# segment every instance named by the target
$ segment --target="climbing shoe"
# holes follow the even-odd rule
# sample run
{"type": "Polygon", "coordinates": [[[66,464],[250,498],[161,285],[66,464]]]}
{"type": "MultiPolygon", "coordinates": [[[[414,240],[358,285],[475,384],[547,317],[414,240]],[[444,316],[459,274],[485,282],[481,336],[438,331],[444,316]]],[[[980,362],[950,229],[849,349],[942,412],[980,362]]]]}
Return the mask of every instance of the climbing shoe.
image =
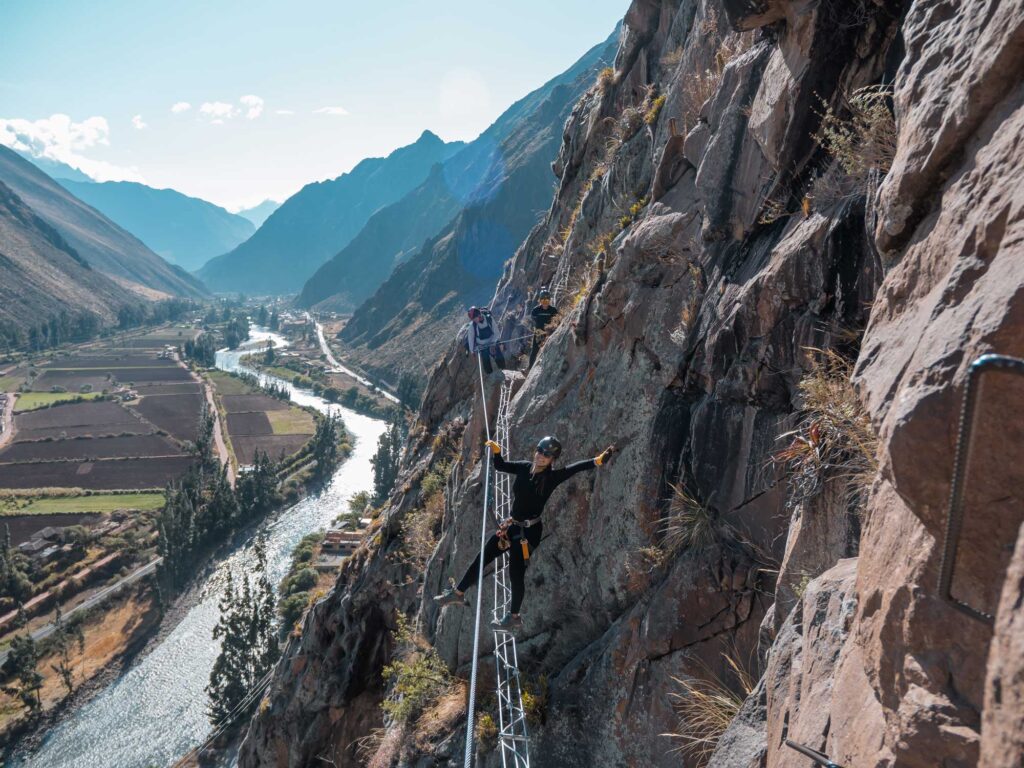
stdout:
{"type": "Polygon", "coordinates": [[[506,613],[502,619],[492,621],[491,625],[493,629],[513,632],[522,628],[523,624],[521,617],[512,615],[511,613],[506,613]]]}
{"type": "Polygon", "coordinates": [[[464,594],[459,595],[453,587],[448,587],[441,594],[434,596],[433,600],[442,608],[449,605],[461,605],[468,606],[469,604],[464,594]]]}

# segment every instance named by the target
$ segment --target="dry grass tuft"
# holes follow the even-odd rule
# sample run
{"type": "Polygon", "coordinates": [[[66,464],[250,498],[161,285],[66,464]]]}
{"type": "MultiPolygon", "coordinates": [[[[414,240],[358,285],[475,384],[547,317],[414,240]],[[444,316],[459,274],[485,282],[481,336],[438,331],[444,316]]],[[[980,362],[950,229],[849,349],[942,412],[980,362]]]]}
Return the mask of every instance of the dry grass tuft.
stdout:
{"type": "Polygon", "coordinates": [[[609,66],[602,69],[598,74],[597,83],[598,89],[603,93],[607,91],[611,86],[617,83],[618,77],[614,68],[609,66]]]}
{"type": "Polygon", "coordinates": [[[715,750],[722,736],[739,711],[745,699],[756,687],[757,677],[737,660],[738,652],[722,654],[735,683],[731,686],[708,670],[707,679],[691,678],[687,679],[673,678],[681,689],[671,695],[674,700],[673,706],[679,718],[679,732],[662,734],[680,742],[675,750],[695,760],[698,766],[705,765],[715,750]]]}
{"type": "Polygon", "coordinates": [[[417,745],[422,749],[427,749],[431,742],[437,741],[453,730],[457,723],[466,718],[466,684],[459,682],[423,712],[417,720],[414,736],[417,745]]]}
{"type": "Polygon", "coordinates": [[[682,104],[684,132],[688,132],[696,123],[701,109],[714,95],[717,90],[724,72],[729,63],[734,60],[751,47],[754,39],[753,32],[739,34],[733,33],[721,36],[717,14],[712,8],[697,27],[703,40],[719,41],[718,47],[710,67],[687,78],[682,84],[682,104]]]}
{"type": "Polygon", "coordinates": [[[817,210],[827,211],[849,200],[873,195],[880,179],[891,169],[897,146],[897,135],[894,116],[891,106],[892,89],[885,86],[870,86],[842,96],[845,117],[841,117],[831,106],[826,106],[815,140],[832,158],[827,168],[813,180],[808,197],[812,200],[817,210]]]}
{"type": "Polygon", "coordinates": [[[703,504],[681,484],[672,484],[673,495],[670,500],[668,514],[661,519],[662,547],[669,558],[673,558],[684,550],[703,550],[720,541],[723,535],[723,528],[716,515],[707,505],[703,504]]]}
{"type": "Polygon", "coordinates": [[[873,426],[851,382],[852,363],[832,350],[816,350],[820,355],[798,386],[803,401],[797,429],[780,437],[790,439],[789,445],[774,456],[774,462],[785,467],[789,478],[790,503],[800,503],[818,494],[827,480],[838,478],[845,480],[848,500],[855,506],[861,506],[877,472],[877,457],[878,439],[873,426]]]}
{"type": "Polygon", "coordinates": [[[843,101],[849,113],[849,117],[840,117],[829,105],[822,117],[822,121],[815,139],[838,163],[855,186],[863,187],[873,171],[884,175],[891,169],[897,146],[897,135],[894,116],[890,105],[892,98],[892,88],[887,86],[870,86],[856,90],[851,94],[843,96],[843,101]]]}
{"type": "Polygon", "coordinates": [[[669,69],[677,67],[683,59],[684,55],[684,49],[681,45],[661,56],[660,63],[663,68],[669,69]]]}

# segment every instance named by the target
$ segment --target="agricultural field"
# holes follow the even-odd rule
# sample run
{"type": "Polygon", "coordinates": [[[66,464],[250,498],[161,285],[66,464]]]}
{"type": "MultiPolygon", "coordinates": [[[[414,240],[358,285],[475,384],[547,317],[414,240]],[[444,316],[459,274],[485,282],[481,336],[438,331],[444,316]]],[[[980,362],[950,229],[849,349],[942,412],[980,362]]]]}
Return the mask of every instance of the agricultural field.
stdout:
{"type": "Polygon", "coordinates": [[[79,488],[101,490],[132,489],[160,489],[185,474],[195,461],[191,455],[149,458],[122,458],[93,461],[48,461],[0,464],[0,489],[14,489],[79,488]]]}
{"type": "Polygon", "coordinates": [[[47,407],[64,402],[69,402],[81,399],[87,400],[101,397],[102,393],[54,392],[27,392],[18,394],[14,407],[15,414],[47,407]]]}
{"type": "Polygon", "coordinates": [[[150,493],[122,493],[116,494],[102,493],[85,496],[45,496],[0,500],[0,509],[7,515],[74,515],[108,513],[120,510],[135,511],[159,510],[164,504],[164,493],[148,492],[150,493]]]}
{"type": "Polygon", "coordinates": [[[204,397],[199,393],[189,394],[146,395],[137,403],[130,404],[129,408],[146,420],[179,440],[194,442],[198,437],[199,419],[204,397]]]}
{"type": "Polygon", "coordinates": [[[207,373],[215,388],[219,407],[225,418],[228,439],[238,463],[242,466],[253,463],[256,451],[265,452],[272,461],[280,461],[298,452],[315,432],[315,421],[308,412],[287,402],[266,395],[239,378],[220,372],[207,373]]]}
{"type": "MultiPolygon", "coordinates": [[[[22,502],[38,497],[40,489],[69,489],[133,491],[161,490],[186,472],[193,462],[188,444],[196,441],[203,398],[200,382],[176,358],[176,347],[197,334],[196,330],[173,326],[137,336],[124,335],[25,361],[4,373],[5,391],[20,390],[15,401],[13,427],[8,443],[0,451],[0,488],[22,495],[22,502]]],[[[89,502],[73,499],[0,505],[1,514],[35,515],[110,511],[109,505],[126,501],[83,496],[94,500],[89,502]]]]}

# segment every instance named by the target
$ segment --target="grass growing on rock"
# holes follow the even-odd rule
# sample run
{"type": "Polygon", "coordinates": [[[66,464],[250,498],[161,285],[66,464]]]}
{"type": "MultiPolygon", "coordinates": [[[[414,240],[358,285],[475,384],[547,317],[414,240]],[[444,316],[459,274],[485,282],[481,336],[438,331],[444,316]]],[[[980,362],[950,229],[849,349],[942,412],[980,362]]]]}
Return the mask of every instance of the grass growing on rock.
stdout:
{"type": "Polygon", "coordinates": [[[801,503],[818,494],[827,480],[837,478],[844,480],[849,501],[856,506],[861,505],[878,469],[877,458],[878,439],[869,416],[860,401],[851,381],[852,363],[832,350],[819,351],[819,357],[798,385],[802,402],[797,429],[780,436],[791,441],[788,446],[774,456],[774,462],[784,467],[788,476],[790,491],[790,503],[801,503]]]}
{"type": "Polygon", "coordinates": [[[421,636],[416,633],[402,614],[397,616],[397,627],[392,636],[396,644],[396,659],[384,667],[382,674],[390,689],[389,695],[381,705],[386,715],[394,722],[407,723],[415,721],[420,715],[452,690],[455,680],[434,648],[421,636]]]}
{"type": "Polygon", "coordinates": [[[757,676],[738,661],[738,652],[721,654],[734,680],[732,686],[706,668],[706,677],[673,678],[679,689],[670,695],[673,700],[673,707],[679,719],[677,732],[661,734],[679,742],[674,750],[691,759],[699,766],[706,765],[727,728],[738,713],[745,699],[756,688],[757,676]]]}
{"type": "Polygon", "coordinates": [[[707,505],[701,502],[681,484],[673,484],[667,515],[661,519],[662,547],[670,560],[685,550],[703,550],[716,544],[722,538],[722,528],[715,512],[707,505]]]}

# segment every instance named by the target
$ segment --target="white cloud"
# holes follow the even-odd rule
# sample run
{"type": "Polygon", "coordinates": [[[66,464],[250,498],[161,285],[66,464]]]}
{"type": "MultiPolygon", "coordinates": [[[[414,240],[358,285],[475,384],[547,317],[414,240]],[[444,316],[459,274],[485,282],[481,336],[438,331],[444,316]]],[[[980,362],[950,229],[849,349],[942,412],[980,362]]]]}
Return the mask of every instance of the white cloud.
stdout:
{"type": "Polygon", "coordinates": [[[222,123],[226,119],[234,117],[237,112],[236,107],[231,104],[223,102],[204,102],[199,108],[200,114],[209,118],[216,124],[222,123]]]}
{"type": "Polygon", "coordinates": [[[65,163],[76,168],[98,181],[115,181],[120,180],[145,181],[136,167],[124,168],[108,162],[86,157],[81,153],[99,146],[109,146],[109,124],[104,117],[94,116],[77,123],[66,114],[55,114],[47,118],[32,121],[23,119],[0,119],[0,144],[38,158],[43,157],[65,163]]]}
{"type": "Polygon", "coordinates": [[[340,106],[327,106],[314,110],[313,114],[323,114],[343,116],[350,114],[348,110],[340,106]]]}
{"type": "Polygon", "coordinates": [[[264,107],[264,100],[258,96],[252,95],[244,95],[238,100],[246,109],[246,118],[250,120],[256,119],[262,114],[264,107]]]}
{"type": "Polygon", "coordinates": [[[191,105],[189,102],[181,101],[174,104],[170,109],[171,112],[176,114],[185,112],[191,110],[191,105]]]}
{"type": "Polygon", "coordinates": [[[143,120],[141,115],[136,115],[132,117],[132,125],[138,130],[142,130],[146,128],[147,124],[143,120]]]}
{"type": "Polygon", "coordinates": [[[280,115],[293,115],[296,113],[292,110],[284,109],[278,109],[280,110],[275,110],[275,114],[280,115]]]}

